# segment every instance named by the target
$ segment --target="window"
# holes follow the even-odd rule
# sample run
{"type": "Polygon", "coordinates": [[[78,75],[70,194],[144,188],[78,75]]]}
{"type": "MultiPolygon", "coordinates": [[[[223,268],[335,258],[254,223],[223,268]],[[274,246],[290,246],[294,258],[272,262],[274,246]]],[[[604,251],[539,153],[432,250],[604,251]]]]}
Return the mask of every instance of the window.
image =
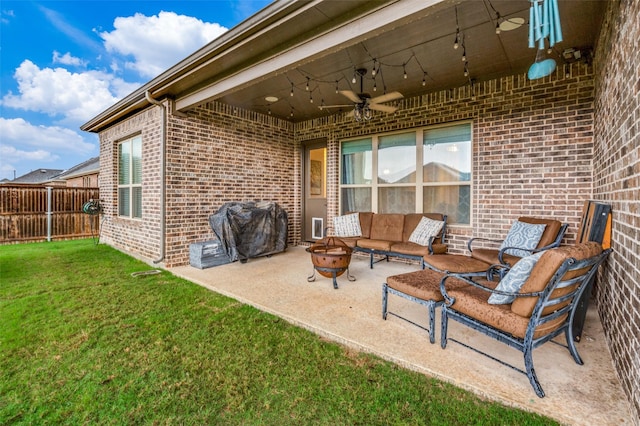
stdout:
{"type": "Polygon", "coordinates": [[[385,213],[439,212],[448,215],[448,223],[469,224],[471,215],[471,123],[462,123],[385,135],[378,135],[365,139],[343,141],[341,147],[341,214],[356,211],[373,211],[385,213]]]}
{"type": "Polygon", "coordinates": [[[142,218],[142,142],[140,135],[121,142],[118,148],[118,163],[119,167],[118,176],[118,212],[119,216],[138,218],[142,218]]]}
{"type": "Polygon", "coordinates": [[[423,134],[423,212],[439,212],[447,215],[449,223],[470,224],[471,196],[471,129],[470,124],[461,124],[459,125],[426,129],[423,134]]]}
{"type": "Polygon", "coordinates": [[[416,196],[416,133],[412,132],[379,137],[378,142],[378,213],[409,213],[415,211],[416,196]]]}
{"type": "Polygon", "coordinates": [[[343,213],[359,211],[372,211],[372,198],[371,189],[373,168],[372,165],[372,139],[365,139],[343,142],[341,156],[342,165],[341,188],[342,209],[343,213]]]}

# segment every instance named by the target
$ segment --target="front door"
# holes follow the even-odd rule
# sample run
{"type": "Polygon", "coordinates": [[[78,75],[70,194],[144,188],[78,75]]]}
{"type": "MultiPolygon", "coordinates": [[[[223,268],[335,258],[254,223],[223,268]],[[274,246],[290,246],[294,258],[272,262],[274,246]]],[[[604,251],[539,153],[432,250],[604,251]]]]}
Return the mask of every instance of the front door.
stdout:
{"type": "Polygon", "coordinates": [[[303,233],[305,241],[315,241],[324,237],[324,231],[327,225],[326,221],[327,213],[326,186],[326,172],[327,168],[326,147],[326,139],[310,141],[305,144],[304,155],[304,220],[303,233]]]}

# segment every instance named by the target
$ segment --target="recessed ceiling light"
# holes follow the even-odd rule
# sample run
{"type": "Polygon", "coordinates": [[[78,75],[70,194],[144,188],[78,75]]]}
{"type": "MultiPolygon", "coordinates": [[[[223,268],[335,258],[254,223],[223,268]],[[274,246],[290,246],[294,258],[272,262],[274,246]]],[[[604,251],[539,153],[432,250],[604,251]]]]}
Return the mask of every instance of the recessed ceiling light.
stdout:
{"type": "Polygon", "coordinates": [[[525,21],[523,18],[519,17],[512,17],[514,18],[510,18],[506,19],[499,24],[499,27],[501,31],[508,31],[516,29],[523,25],[525,21]]]}
{"type": "Polygon", "coordinates": [[[265,97],[265,99],[267,102],[273,103],[278,101],[278,98],[274,96],[269,96],[265,97]]]}

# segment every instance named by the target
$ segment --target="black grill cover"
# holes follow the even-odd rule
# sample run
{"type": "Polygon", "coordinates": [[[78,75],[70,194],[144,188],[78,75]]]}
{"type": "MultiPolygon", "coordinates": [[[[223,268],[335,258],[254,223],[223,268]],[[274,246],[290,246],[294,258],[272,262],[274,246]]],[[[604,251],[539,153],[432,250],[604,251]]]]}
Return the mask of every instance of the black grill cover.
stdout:
{"type": "Polygon", "coordinates": [[[224,250],[232,261],[240,260],[245,261],[250,258],[274,254],[284,251],[287,245],[287,233],[288,219],[287,214],[276,202],[232,202],[225,204],[216,212],[209,217],[210,226],[222,244],[224,250]]]}

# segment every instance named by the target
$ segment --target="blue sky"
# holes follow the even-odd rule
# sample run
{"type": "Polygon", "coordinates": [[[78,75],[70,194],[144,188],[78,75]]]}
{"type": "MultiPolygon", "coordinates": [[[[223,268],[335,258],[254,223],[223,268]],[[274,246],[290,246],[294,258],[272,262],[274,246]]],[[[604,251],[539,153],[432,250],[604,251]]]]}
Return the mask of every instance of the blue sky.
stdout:
{"type": "Polygon", "coordinates": [[[211,0],[138,1],[132,0],[93,1],[87,0],[48,1],[3,0],[0,4],[0,179],[13,179],[40,168],[67,169],[99,154],[98,135],[80,131],[80,126],[146,82],[269,4],[270,0],[235,1],[211,0]]]}

